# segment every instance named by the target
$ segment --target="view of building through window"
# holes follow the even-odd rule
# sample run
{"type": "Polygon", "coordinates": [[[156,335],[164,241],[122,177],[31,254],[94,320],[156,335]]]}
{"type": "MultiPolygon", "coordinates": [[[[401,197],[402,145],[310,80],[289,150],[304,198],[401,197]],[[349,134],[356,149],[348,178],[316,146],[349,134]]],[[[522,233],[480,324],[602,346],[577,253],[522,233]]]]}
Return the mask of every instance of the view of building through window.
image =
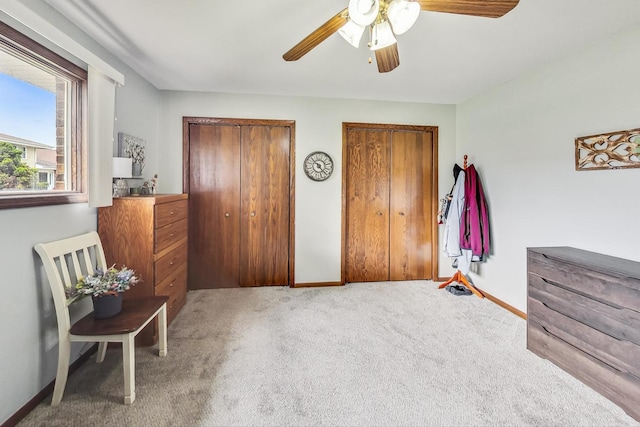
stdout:
{"type": "Polygon", "coordinates": [[[8,209],[87,202],[87,191],[86,120],[84,108],[87,102],[87,71],[6,24],[0,21],[0,209],[8,209]]]}
{"type": "Polygon", "coordinates": [[[69,114],[67,113],[69,80],[15,55],[4,51],[0,45],[0,192],[17,191],[42,191],[69,190],[68,173],[69,131],[69,114]]]}

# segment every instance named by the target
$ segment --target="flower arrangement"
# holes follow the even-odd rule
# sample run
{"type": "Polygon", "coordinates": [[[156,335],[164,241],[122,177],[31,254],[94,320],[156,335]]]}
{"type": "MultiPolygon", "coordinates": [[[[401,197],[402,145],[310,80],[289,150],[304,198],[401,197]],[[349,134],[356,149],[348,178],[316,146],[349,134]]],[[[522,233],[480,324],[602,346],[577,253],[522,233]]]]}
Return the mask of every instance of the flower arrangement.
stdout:
{"type": "Polygon", "coordinates": [[[76,286],[77,293],[84,295],[91,295],[94,297],[100,297],[106,295],[115,295],[120,292],[128,290],[141,280],[136,276],[134,271],[123,266],[122,270],[116,270],[115,264],[105,271],[97,268],[95,274],[85,276],[80,279],[76,286]]]}

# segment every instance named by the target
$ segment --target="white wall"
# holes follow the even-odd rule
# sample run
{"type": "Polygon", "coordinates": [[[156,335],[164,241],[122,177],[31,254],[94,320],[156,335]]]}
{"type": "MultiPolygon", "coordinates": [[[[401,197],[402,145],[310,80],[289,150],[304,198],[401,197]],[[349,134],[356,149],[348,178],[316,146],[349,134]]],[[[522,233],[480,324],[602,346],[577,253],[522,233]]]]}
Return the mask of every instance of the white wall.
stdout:
{"type": "MultiPolygon", "coordinates": [[[[37,242],[54,240],[97,229],[97,212],[85,203],[48,207],[0,210],[0,222],[2,229],[0,240],[0,256],[2,268],[0,311],[0,423],[4,422],[46,386],[55,376],[57,360],[57,329],[54,309],[48,285],[38,270],[40,266],[39,259],[32,249],[37,242]]],[[[146,139],[148,144],[150,169],[155,169],[157,164],[158,118],[159,92],[152,86],[110,55],[40,0],[29,0],[29,6],[99,55],[125,74],[126,86],[118,89],[116,111],[116,132],[123,131],[146,139]]],[[[61,50],[51,45],[0,11],[0,20],[18,29],[36,40],[62,54],[61,50]]],[[[90,310],[88,300],[74,312],[78,316],[90,310]]],[[[84,346],[74,346],[73,359],[79,355],[84,346]]],[[[76,59],[68,58],[81,65],[76,59]]]]}
{"type": "MultiPolygon", "coordinates": [[[[300,283],[340,280],[340,243],[342,122],[360,122],[434,125],[439,127],[439,197],[452,185],[451,166],[466,153],[479,169],[489,201],[493,228],[493,254],[473,278],[478,286],[523,311],[526,306],[526,246],[569,245],[640,261],[640,255],[636,250],[640,232],[634,221],[640,205],[634,193],[640,170],[575,172],[574,167],[574,137],[640,127],[640,81],[638,77],[640,28],[592,46],[468,101],[457,108],[453,106],[328,99],[179,92],[159,92],[39,0],[29,0],[29,5],[126,74],[126,86],[118,89],[116,129],[148,140],[146,177],[158,172],[160,192],[182,192],[182,116],[290,119],[296,122],[296,281],[300,283]],[[326,150],[336,161],[334,176],[321,184],[306,179],[301,166],[305,155],[314,150],[326,150]]],[[[0,403],[0,423],[7,419],[54,378],[56,358],[55,318],[46,285],[36,273],[37,259],[32,250],[33,244],[96,229],[96,211],[82,204],[0,211],[3,232],[0,242],[3,296],[0,300],[0,403]]],[[[440,259],[440,276],[448,276],[452,272],[446,259],[440,259]]],[[[15,24],[11,19],[0,13],[0,20],[15,24]]],[[[17,27],[38,40],[37,36],[18,25],[17,27]]]]}
{"type": "MultiPolygon", "coordinates": [[[[159,175],[163,191],[178,192],[182,191],[182,116],[196,116],[226,118],[295,119],[296,142],[295,207],[295,283],[328,282],[340,281],[341,257],[342,127],[343,122],[391,123],[400,124],[431,125],[439,127],[439,161],[441,165],[453,164],[455,149],[455,107],[451,105],[438,105],[314,98],[243,95],[168,91],[162,93],[163,98],[160,125],[162,152],[159,175]],[[302,167],[303,160],[309,153],[318,150],[326,151],[335,161],[334,174],[325,182],[313,182],[305,176],[302,167]]],[[[443,194],[451,183],[449,168],[442,168],[439,194],[443,194]]],[[[452,273],[444,262],[444,275],[452,273]]]]}
{"type": "Polygon", "coordinates": [[[481,289],[526,312],[526,248],[538,246],[570,246],[639,261],[640,229],[636,224],[640,206],[640,198],[636,197],[636,185],[640,179],[640,169],[593,171],[576,171],[574,165],[574,141],[576,137],[636,128],[640,128],[640,57],[637,50],[640,45],[640,27],[570,54],[564,59],[527,74],[458,106],[457,115],[457,158],[466,153],[479,170],[489,200],[493,240],[493,254],[472,279],[481,289]]]}

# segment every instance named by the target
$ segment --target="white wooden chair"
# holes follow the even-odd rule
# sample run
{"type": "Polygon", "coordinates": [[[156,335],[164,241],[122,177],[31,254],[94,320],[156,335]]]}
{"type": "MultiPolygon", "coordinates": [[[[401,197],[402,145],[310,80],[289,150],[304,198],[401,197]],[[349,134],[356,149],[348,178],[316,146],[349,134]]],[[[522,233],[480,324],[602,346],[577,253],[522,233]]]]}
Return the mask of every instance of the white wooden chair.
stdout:
{"type": "Polygon", "coordinates": [[[158,320],[159,348],[159,356],[165,356],[167,352],[167,325],[166,302],[168,298],[163,296],[124,300],[122,312],[113,317],[105,319],[94,319],[92,312],[73,325],[70,324],[69,305],[78,298],[68,296],[69,290],[74,289],[79,279],[88,274],[93,274],[96,267],[104,270],[107,266],[104,253],[99,236],[95,231],[85,234],[53,242],[37,244],[34,248],[41,258],[53,296],[58,325],[59,345],[58,365],[52,402],[52,406],[58,405],[62,398],[67,379],[70,359],[70,342],[98,342],[97,363],[103,362],[105,356],[108,342],[121,342],[123,351],[124,389],[124,404],[131,404],[135,399],[135,347],[134,338],[143,328],[157,316],[158,320]]]}

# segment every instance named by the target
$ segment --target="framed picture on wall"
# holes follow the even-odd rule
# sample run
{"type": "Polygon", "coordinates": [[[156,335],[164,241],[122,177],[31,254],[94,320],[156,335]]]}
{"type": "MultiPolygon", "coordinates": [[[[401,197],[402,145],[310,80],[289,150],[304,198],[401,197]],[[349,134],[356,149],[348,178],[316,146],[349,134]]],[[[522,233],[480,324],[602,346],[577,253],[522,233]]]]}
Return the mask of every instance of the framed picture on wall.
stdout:
{"type": "Polygon", "coordinates": [[[640,168],[640,129],[633,129],[602,134],[579,137],[575,139],[575,165],[576,171],[631,168],[640,168]]]}
{"type": "Polygon", "coordinates": [[[145,164],[145,147],[146,143],[144,139],[133,136],[120,132],[118,135],[118,157],[128,157],[132,158],[133,168],[133,176],[140,176],[145,164]]]}

